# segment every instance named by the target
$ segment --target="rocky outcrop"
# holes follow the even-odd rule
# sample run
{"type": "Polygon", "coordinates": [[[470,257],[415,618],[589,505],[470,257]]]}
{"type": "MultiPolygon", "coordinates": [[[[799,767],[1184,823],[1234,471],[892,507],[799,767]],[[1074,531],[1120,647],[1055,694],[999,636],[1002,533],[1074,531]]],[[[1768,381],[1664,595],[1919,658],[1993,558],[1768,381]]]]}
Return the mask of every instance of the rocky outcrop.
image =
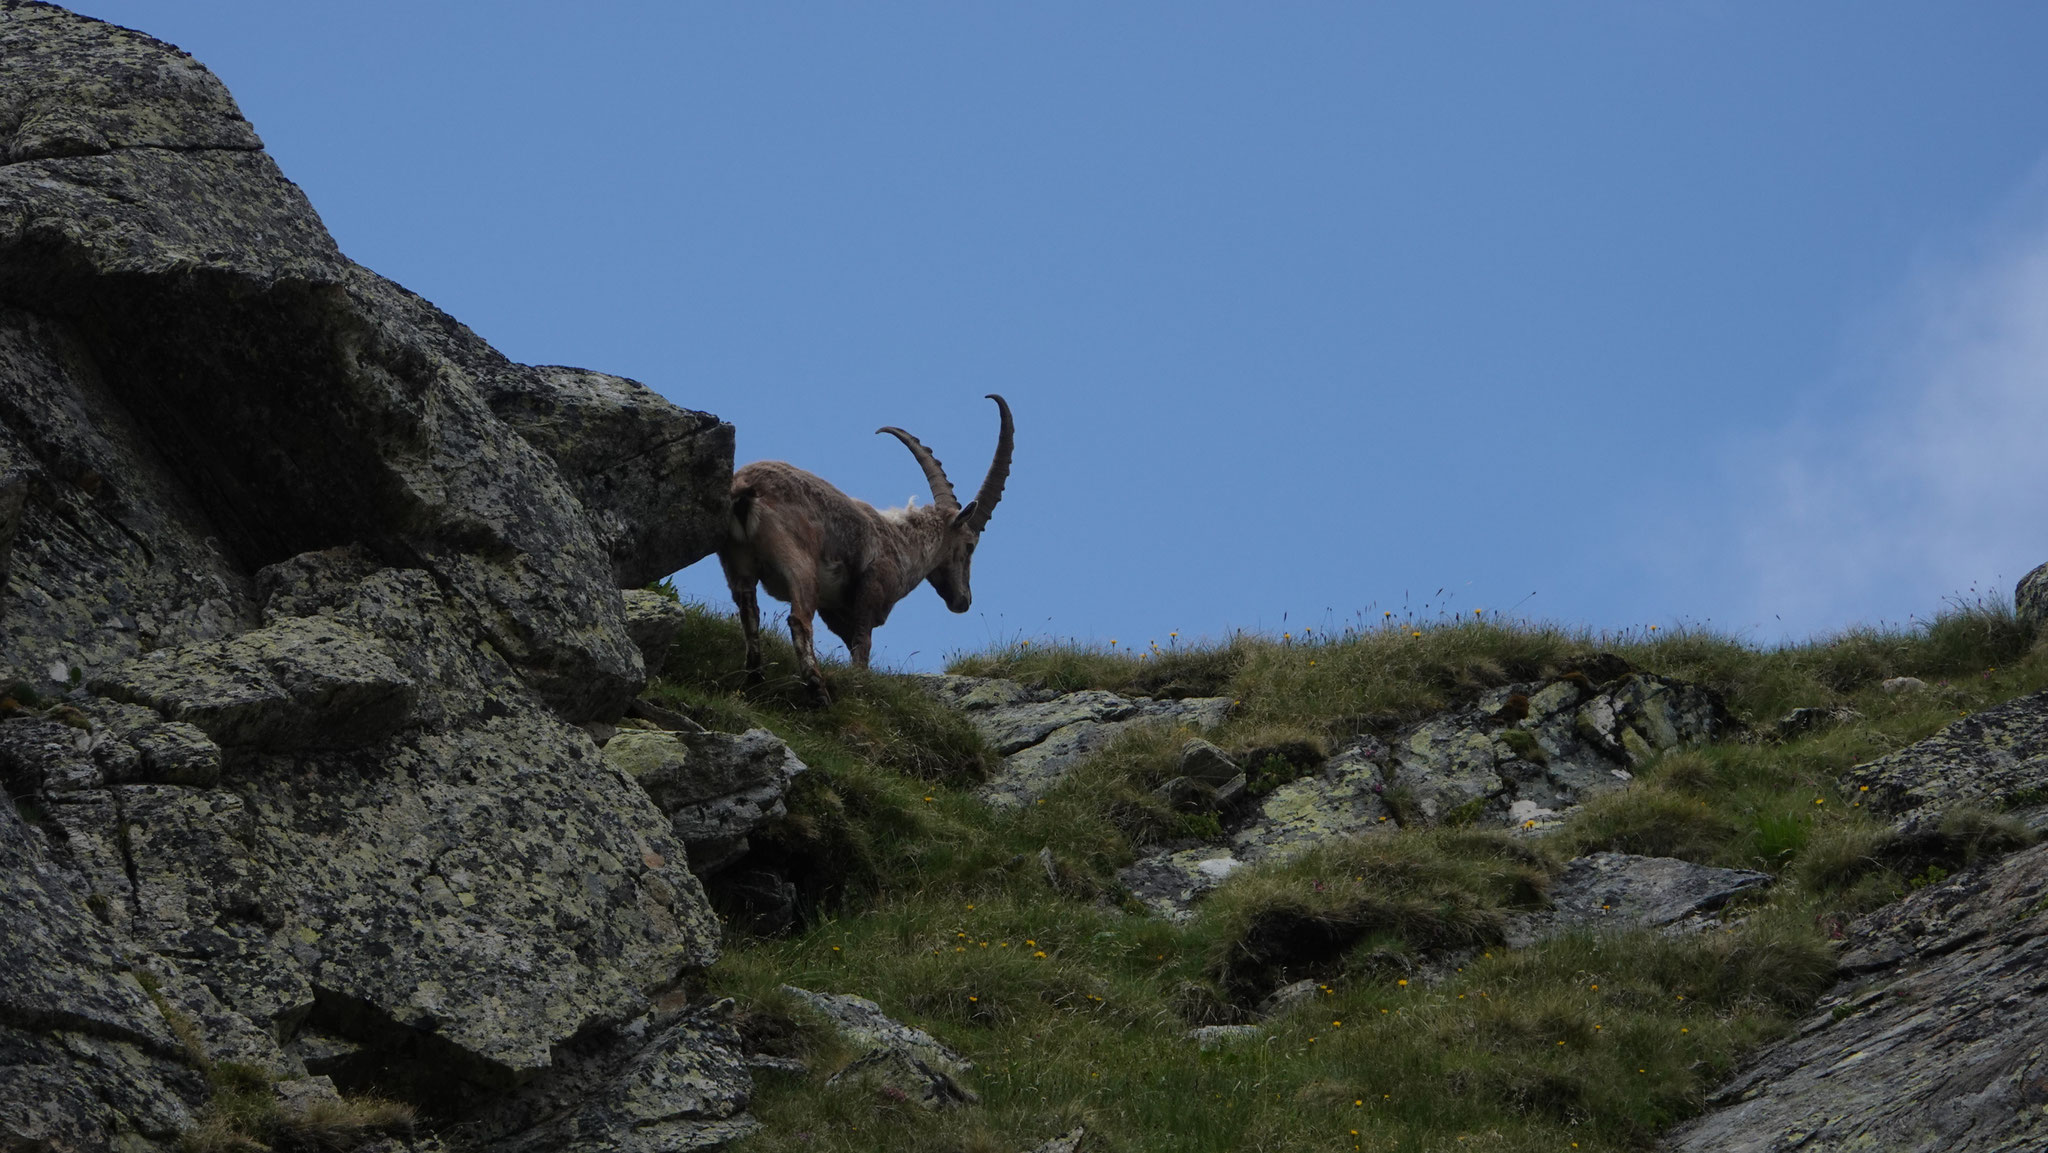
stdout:
{"type": "Polygon", "coordinates": [[[1476,824],[1534,834],[1559,826],[1564,814],[1591,796],[1626,786],[1641,765],[1668,750],[1712,739],[1726,728],[1725,712],[1711,694],[1698,686],[1618,668],[1612,681],[1598,685],[1581,672],[1545,683],[1504,686],[1486,693],[1474,706],[1438,714],[1386,740],[1356,737],[1310,772],[1258,794],[1224,819],[1225,845],[1169,845],[1123,868],[1118,878],[1136,897],[1165,917],[1185,919],[1193,903],[1245,864],[1290,858],[1327,839],[1393,832],[1407,824],[1476,824]]]}
{"type": "Polygon", "coordinates": [[[2040,1056],[2048,1046],[2048,1020],[2038,1010],[2040,974],[2048,945],[2048,847],[2036,847],[1913,894],[1851,924],[1841,966],[1850,976],[1781,1042],[1715,1092],[1710,1112],[1673,1130],[1664,1146],[1675,1153],[1756,1153],[1793,1148],[1823,1150],[1875,1149],[1937,1153],[2029,1151],[2048,1144],[2048,1078],[2040,1056]]]}
{"type": "Polygon", "coordinates": [[[2048,690],[2024,696],[1958,720],[1926,740],[1851,769],[1841,778],[1846,791],[1860,795],[1872,807],[1896,816],[1901,825],[1938,823],[1943,813],[1954,808],[2008,809],[2048,803],[2048,690]]]}
{"type": "Polygon", "coordinates": [[[630,1045],[564,1045],[554,1066],[531,1085],[484,1110],[472,1126],[477,1139],[505,1153],[552,1153],[557,1150],[603,1150],[607,1153],[684,1153],[721,1148],[758,1127],[744,1112],[752,1090],[733,1017],[733,1001],[720,1000],[682,1014],[660,1013],[636,1021],[626,1030],[630,1045]]]}
{"type": "Polygon", "coordinates": [[[938,698],[961,709],[1003,759],[1002,767],[977,793],[988,804],[1009,809],[1031,803],[1057,784],[1072,767],[1107,747],[1126,730],[1143,725],[1181,725],[1203,730],[1221,724],[1231,704],[1227,698],[1192,698],[1184,700],[1125,698],[1099,689],[1060,694],[1002,679],[931,675],[919,679],[938,698]]]}
{"type": "Polygon", "coordinates": [[[2019,620],[2037,630],[2048,624],[2048,564],[2044,564],[2032,570],[2016,584],[2014,599],[2015,611],[2019,620]]]}
{"type": "MultiPolygon", "coordinates": [[[[573,720],[617,711],[641,681],[640,663],[625,636],[607,539],[563,472],[494,413],[486,392],[510,364],[432,305],[342,258],[299,190],[282,177],[221,86],[188,56],[141,36],[40,5],[12,4],[4,10],[11,163],[0,167],[0,341],[5,350],[8,473],[26,473],[28,493],[11,565],[59,604],[24,601],[35,677],[58,665],[94,670],[157,644],[236,633],[252,608],[242,574],[312,549],[360,540],[385,561],[428,570],[535,689],[573,720]],[[154,596],[156,587],[183,585],[183,595],[154,596]],[[23,557],[22,537],[44,542],[23,557]]],[[[661,402],[637,393],[617,400],[647,409],[661,402]]]]}
{"type": "Polygon", "coordinates": [[[1623,786],[1637,769],[1664,751],[1713,739],[1725,728],[1725,711],[1706,689],[1651,674],[1632,674],[1598,685],[1581,673],[1542,684],[1514,685],[1490,691],[1472,709],[1446,714],[1408,731],[1392,745],[1392,776],[1422,818],[1435,823],[1452,818],[1535,829],[1555,821],[1558,814],[1592,796],[1623,786]]]}
{"type": "Polygon", "coordinates": [[[94,914],[90,890],[79,875],[53,859],[43,835],[23,823],[12,804],[0,805],[0,907],[4,907],[6,931],[0,934],[0,1135],[11,1148],[104,1149],[109,1133],[125,1130],[166,1146],[191,1125],[206,1093],[203,1079],[189,1065],[181,1042],[137,979],[118,936],[94,914]]]}
{"type": "Polygon", "coordinates": [[[498,357],[478,372],[479,386],[494,412],[556,463],[590,516],[599,542],[611,560],[617,585],[631,589],[660,579],[710,554],[726,533],[734,444],[734,428],[711,415],[677,408],[639,382],[580,369],[515,365],[498,357]]]}
{"type": "Polygon", "coordinates": [[[650,677],[657,675],[664,666],[668,654],[687,619],[685,611],[674,597],[659,591],[628,588],[621,591],[628,633],[642,656],[643,663],[650,677]]]}
{"type": "Polygon", "coordinates": [[[1549,889],[1550,908],[1542,912],[1510,915],[1505,939],[1512,947],[1523,947],[1558,933],[1590,928],[1662,928],[1718,910],[1738,896],[1770,885],[1775,879],[1767,873],[1710,867],[1672,858],[1653,858],[1613,852],[1599,852],[1571,860],[1549,889]]]}
{"type": "Polygon", "coordinates": [[[604,746],[605,761],[640,783],[671,821],[672,828],[688,847],[691,868],[703,878],[742,858],[749,850],[748,835],[787,812],[782,799],[794,778],[807,769],[783,741],[765,730],[756,729],[740,734],[622,730],[604,746]]]}
{"type": "Polygon", "coordinates": [[[939,1109],[979,1103],[980,1097],[961,1083],[974,1068],[972,1062],[928,1033],[889,1018],[874,1001],[850,994],[817,993],[787,985],[781,988],[826,1018],[840,1035],[859,1055],[831,1077],[827,1084],[869,1082],[928,1108],[939,1109]]]}
{"type": "Polygon", "coordinates": [[[744,835],[740,800],[684,829],[592,741],[626,708],[674,628],[629,626],[619,582],[641,583],[709,552],[724,514],[731,429],[617,377],[513,364],[432,305],[346,260],[211,74],[176,48],[45,4],[0,0],[0,648],[10,701],[0,719],[0,880],[7,912],[0,990],[0,1145],[87,1150],[170,1148],[206,1099],[194,1060],[232,1059],[415,1101],[429,1125],[459,1124],[485,1148],[702,1148],[744,1131],[748,1079],[729,1026],[676,992],[681,977],[715,958],[719,932],[684,846],[744,835]]]}

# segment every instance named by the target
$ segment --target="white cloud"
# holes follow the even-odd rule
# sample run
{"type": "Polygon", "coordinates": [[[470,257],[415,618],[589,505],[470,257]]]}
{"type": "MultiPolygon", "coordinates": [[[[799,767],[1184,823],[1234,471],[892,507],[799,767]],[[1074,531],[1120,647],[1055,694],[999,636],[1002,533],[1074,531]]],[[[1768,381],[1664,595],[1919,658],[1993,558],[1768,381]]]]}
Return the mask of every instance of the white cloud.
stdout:
{"type": "Polygon", "coordinates": [[[1913,278],[1887,325],[1871,325],[1825,408],[1807,413],[1744,450],[1738,555],[1743,569],[1730,588],[1747,619],[1762,623],[1757,640],[1799,636],[1934,611],[1944,598],[1977,590],[2007,597],[2017,577],[2048,558],[2048,178],[2036,178],[2018,203],[1963,253],[1913,278]]]}

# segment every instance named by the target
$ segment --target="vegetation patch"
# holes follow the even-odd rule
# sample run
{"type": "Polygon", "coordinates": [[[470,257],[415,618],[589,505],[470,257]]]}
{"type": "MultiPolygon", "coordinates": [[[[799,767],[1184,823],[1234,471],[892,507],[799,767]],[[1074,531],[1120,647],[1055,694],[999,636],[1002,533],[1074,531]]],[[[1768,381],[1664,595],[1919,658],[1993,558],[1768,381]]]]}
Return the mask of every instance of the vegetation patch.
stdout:
{"type": "MultiPolygon", "coordinates": [[[[1684,627],[1602,634],[1484,618],[1396,619],[1345,630],[1153,646],[1017,643],[954,661],[952,671],[1146,695],[1224,695],[1237,703],[1223,729],[1203,734],[1238,760],[1255,794],[1299,777],[1359,733],[1384,735],[1492,687],[1567,678],[1593,689],[1633,670],[1701,683],[1726,701],[1738,723],[1719,744],[1667,753],[1542,837],[1419,826],[1326,844],[1295,860],[1239,869],[1178,925],[1121,900],[1116,872],[1150,847],[1216,842],[1220,827],[1196,826],[1151,791],[1174,774],[1182,732],[1129,734],[1021,810],[989,810],[970,791],[996,758],[921,711],[927,699],[912,679],[829,670],[843,703],[807,709],[784,643],[770,638],[770,682],[741,686],[737,625],[699,607],[671,665],[653,693],[714,728],[770,727],[808,762],[784,823],[756,842],[807,865],[808,920],[785,937],[732,935],[708,991],[736,997],[754,1051],[804,1057],[809,1073],[761,1073],[752,1109],[764,1127],[737,1150],[1012,1151],[1086,1123],[1092,1151],[1156,1149],[1162,1132],[1187,1150],[1638,1150],[1693,1113],[1747,1051],[1781,1033],[1835,980],[1835,956],[1848,921],[1922,881],[2026,843],[2024,830],[1999,814],[1954,814],[1937,830],[1901,838],[1888,817],[1837,784],[1844,770],[1919,740],[1966,713],[2048,685],[2048,657],[2000,605],[1953,605],[1924,627],[1859,631],[1775,650],[1684,627]],[[1507,917],[1544,906],[1546,884],[1571,856],[1604,849],[1770,871],[1779,877],[1712,933],[1579,932],[1513,950],[1501,944],[1507,917]],[[970,1056],[982,1106],[936,1113],[824,1082],[855,1055],[779,990],[782,984],[866,996],[970,1056]],[[1775,721],[1796,707],[1844,707],[1858,717],[1781,739],[1775,721]],[[1210,1024],[1256,1024],[1250,1039],[1202,1051],[1187,1030],[1210,1024]],[[1262,1019],[1256,1008],[1269,992],[1306,977],[1314,993],[1262,1019]],[[1885,693],[1890,676],[1920,677],[1924,693],[1885,693]]],[[[1399,816],[1406,800],[1397,786],[1381,798],[1399,816]]]]}
{"type": "Polygon", "coordinates": [[[348,1153],[380,1137],[411,1137],[417,1115],[411,1106],[378,1098],[342,1097],[313,1101],[290,1111],[279,1106],[271,1073],[256,1066],[234,1062],[216,1062],[207,1067],[211,1096],[198,1125],[182,1137],[179,1148],[185,1153],[348,1153]]]}

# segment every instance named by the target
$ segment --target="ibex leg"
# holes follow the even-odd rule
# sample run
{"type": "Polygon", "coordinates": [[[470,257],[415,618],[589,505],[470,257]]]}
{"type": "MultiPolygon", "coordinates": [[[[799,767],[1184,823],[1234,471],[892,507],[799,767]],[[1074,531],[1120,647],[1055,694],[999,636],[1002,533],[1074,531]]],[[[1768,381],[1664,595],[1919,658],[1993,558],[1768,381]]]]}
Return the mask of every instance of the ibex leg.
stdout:
{"type": "Polygon", "coordinates": [[[760,632],[760,611],[757,596],[756,579],[749,566],[737,559],[721,554],[720,559],[742,626],[746,648],[745,661],[746,681],[750,684],[758,684],[764,679],[760,632]]]}

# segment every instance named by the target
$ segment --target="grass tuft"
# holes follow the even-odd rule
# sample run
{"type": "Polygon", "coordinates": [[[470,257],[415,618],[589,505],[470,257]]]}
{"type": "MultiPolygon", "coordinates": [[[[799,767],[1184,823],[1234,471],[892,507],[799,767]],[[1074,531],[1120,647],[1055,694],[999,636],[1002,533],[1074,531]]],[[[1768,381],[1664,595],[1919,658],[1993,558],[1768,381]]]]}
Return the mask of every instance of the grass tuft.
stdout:
{"type": "Polygon", "coordinates": [[[1182,1149],[1634,1149],[1698,1110],[1745,1053],[1785,1030],[1835,978],[1835,949],[1857,913],[2031,840],[2008,816],[1965,812],[1906,836],[1837,783],[1844,770],[1926,737],[1958,716],[2048,686],[2048,652],[1997,603],[1953,602],[1928,621],[1768,649],[1692,627],[1593,632],[1485,617],[1387,618],[1346,629],[1135,646],[1021,641],[953,660],[952,671],[1143,696],[1228,696],[1235,708],[1211,739],[1243,765],[1253,799],[1309,771],[1358,733],[1384,735],[1491,688],[1569,677],[1594,688],[1632,670],[1700,683],[1724,699],[1738,723],[1720,743],[1665,754],[1625,789],[1591,800],[1548,837],[1521,840],[1480,828],[1390,829],[1237,871],[1181,924],[1148,915],[1119,888],[1118,870],[1151,846],[1218,845],[1228,820],[1171,811],[1151,791],[1172,775],[1185,731],[1128,733],[1022,810],[990,810],[971,791],[997,760],[909,678],[832,668],[834,706],[808,708],[785,639],[769,634],[767,684],[742,686],[740,633],[732,620],[696,605],[654,696],[715,729],[772,728],[811,766],[788,801],[789,817],[754,839],[762,861],[800,880],[807,919],[791,934],[766,940],[733,931],[707,991],[737,998],[753,1051],[804,1057],[811,1072],[761,1074],[753,1108],[764,1129],[735,1150],[1004,1150],[1030,1148],[1082,1121],[1103,1153],[1154,1148],[1164,1132],[1182,1149]],[[1781,878],[1707,932],[1577,933],[1513,950],[1502,945],[1506,918],[1537,907],[1564,859],[1600,848],[1774,871],[1781,878]],[[827,1089],[827,1078],[859,1055],[779,987],[866,995],[971,1057],[982,1107],[930,1114],[878,1093],[827,1089]],[[1783,738],[1775,721],[1795,707],[1842,707],[1846,720],[1783,738]],[[1256,1035],[1204,1051],[1186,1036],[1192,1026],[1257,1022],[1256,1035]],[[1254,1016],[1265,995],[1304,977],[1313,992],[1262,1021],[1254,1016]],[[1918,676],[1926,692],[1885,694],[1890,676],[1918,676]]]}

